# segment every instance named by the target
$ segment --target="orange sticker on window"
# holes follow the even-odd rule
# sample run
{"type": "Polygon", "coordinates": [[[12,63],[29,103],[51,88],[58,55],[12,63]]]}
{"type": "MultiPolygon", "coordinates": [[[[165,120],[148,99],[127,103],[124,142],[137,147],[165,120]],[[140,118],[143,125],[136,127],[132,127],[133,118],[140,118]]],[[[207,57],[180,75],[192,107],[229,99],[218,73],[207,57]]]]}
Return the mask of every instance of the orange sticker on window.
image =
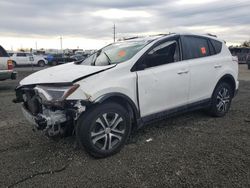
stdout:
{"type": "Polygon", "coordinates": [[[201,47],[201,52],[204,56],[206,53],[206,48],[205,47],[201,47]]]}
{"type": "Polygon", "coordinates": [[[120,52],[119,50],[118,56],[120,57],[124,57],[126,54],[127,53],[123,50],[121,50],[120,52]]]}

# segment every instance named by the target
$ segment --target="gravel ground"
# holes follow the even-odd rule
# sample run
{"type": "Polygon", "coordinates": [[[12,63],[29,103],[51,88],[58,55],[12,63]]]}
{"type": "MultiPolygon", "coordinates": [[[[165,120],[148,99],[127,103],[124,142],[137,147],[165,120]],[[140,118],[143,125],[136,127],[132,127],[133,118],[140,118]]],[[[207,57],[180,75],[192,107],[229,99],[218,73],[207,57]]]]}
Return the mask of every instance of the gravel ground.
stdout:
{"type": "MultiPolygon", "coordinates": [[[[74,138],[71,137],[57,141],[53,141],[33,130],[24,118],[20,110],[20,106],[10,102],[14,97],[13,90],[18,81],[5,81],[0,83],[0,182],[0,187],[228,187],[250,187],[250,70],[247,70],[246,65],[240,65],[240,91],[232,103],[230,112],[224,118],[212,118],[200,111],[189,113],[147,126],[131,136],[130,141],[120,153],[105,159],[95,159],[91,157],[82,150],[74,149],[74,138]]],[[[31,73],[22,67],[19,71],[19,79],[31,73]]]]}

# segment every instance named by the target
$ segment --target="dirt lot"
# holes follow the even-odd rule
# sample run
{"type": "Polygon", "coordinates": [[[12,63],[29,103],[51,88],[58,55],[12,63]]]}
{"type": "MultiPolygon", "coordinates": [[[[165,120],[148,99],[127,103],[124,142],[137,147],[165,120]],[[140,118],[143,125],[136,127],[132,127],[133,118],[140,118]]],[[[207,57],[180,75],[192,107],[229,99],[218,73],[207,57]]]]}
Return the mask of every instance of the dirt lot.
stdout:
{"type": "MultiPolygon", "coordinates": [[[[231,110],[224,118],[212,118],[201,112],[188,113],[168,120],[149,125],[132,136],[129,142],[121,152],[114,156],[104,159],[93,159],[82,150],[74,149],[74,138],[69,138],[55,142],[46,138],[38,132],[34,132],[22,115],[19,105],[14,104],[10,101],[14,98],[13,90],[18,81],[6,81],[0,83],[0,182],[0,187],[119,187],[250,187],[250,72],[245,65],[240,65],[240,90],[237,96],[233,101],[231,110]],[[147,142],[150,137],[153,141],[147,142]]],[[[19,79],[31,73],[19,69],[19,79]]]]}

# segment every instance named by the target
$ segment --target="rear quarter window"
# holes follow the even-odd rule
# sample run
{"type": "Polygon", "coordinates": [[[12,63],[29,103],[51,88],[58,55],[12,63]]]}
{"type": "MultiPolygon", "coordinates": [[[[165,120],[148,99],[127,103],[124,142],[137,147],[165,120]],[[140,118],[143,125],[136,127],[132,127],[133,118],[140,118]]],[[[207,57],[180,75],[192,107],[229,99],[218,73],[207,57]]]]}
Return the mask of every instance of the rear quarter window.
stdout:
{"type": "Polygon", "coordinates": [[[215,53],[216,54],[220,53],[222,49],[222,42],[216,40],[210,39],[210,41],[214,49],[215,53]]]}

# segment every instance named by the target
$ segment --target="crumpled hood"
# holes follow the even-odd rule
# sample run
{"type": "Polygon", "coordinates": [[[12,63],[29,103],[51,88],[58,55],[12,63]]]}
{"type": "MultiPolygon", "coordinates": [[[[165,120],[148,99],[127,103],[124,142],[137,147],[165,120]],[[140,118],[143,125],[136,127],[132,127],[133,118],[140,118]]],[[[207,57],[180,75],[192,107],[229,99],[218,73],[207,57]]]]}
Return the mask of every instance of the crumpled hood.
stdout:
{"type": "Polygon", "coordinates": [[[72,82],[75,80],[95,73],[101,71],[114,67],[116,65],[102,66],[95,66],[81,65],[72,63],[68,63],[66,64],[60,65],[42,70],[34,73],[26,77],[22,80],[20,81],[20,85],[42,84],[61,83],[67,83],[72,82]]]}

